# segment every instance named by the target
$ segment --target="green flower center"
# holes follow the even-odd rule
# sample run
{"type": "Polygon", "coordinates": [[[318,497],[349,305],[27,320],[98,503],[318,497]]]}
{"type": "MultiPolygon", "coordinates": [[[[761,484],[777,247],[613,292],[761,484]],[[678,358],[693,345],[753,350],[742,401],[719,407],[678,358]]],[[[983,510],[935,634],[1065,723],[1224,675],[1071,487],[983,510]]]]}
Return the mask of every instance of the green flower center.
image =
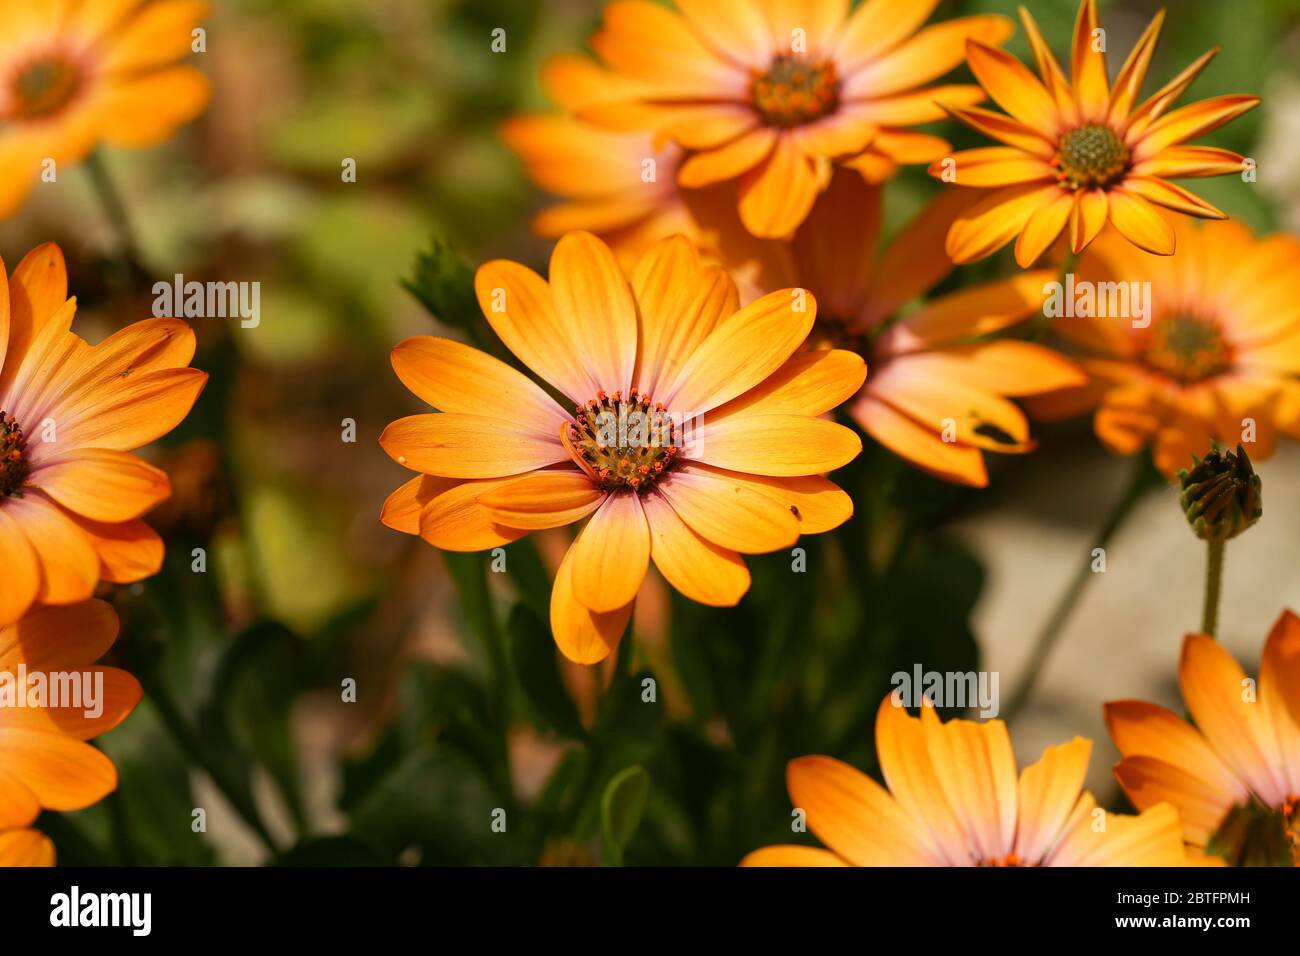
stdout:
{"type": "Polygon", "coordinates": [[[7,417],[4,412],[0,410],[0,499],[22,494],[21,489],[29,474],[30,468],[25,456],[26,437],[17,422],[7,417]]]}
{"type": "Polygon", "coordinates": [[[76,95],[82,85],[82,75],[74,64],[58,55],[33,62],[20,71],[13,80],[11,118],[29,120],[47,118],[60,112],[76,95]]]}
{"type": "Polygon", "coordinates": [[[787,128],[808,124],[834,111],[839,103],[839,81],[833,64],[828,61],[815,64],[799,57],[783,54],[776,56],[766,72],[753,71],[750,93],[752,103],[766,125],[787,128]]]}
{"type": "Polygon", "coordinates": [[[1174,315],[1158,319],[1150,329],[1144,353],[1144,361],[1150,367],[1184,384],[1196,383],[1225,372],[1232,367],[1232,351],[1215,322],[1197,317],[1185,315],[1174,315]]]}
{"type": "Polygon", "coordinates": [[[598,486],[607,491],[646,493],[662,478],[681,465],[681,429],[662,405],[633,388],[625,400],[619,391],[610,396],[602,391],[597,397],[576,408],[573,420],[565,428],[561,437],[574,460],[598,486]]]}
{"type": "Polygon", "coordinates": [[[1053,164],[1058,168],[1058,178],[1071,189],[1106,187],[1121,179],[1129,168],[1130,152],[1115,132],[1108,126],[1100,124],[1089,124],[1067,132],[1062,138],[1053,164]]]}

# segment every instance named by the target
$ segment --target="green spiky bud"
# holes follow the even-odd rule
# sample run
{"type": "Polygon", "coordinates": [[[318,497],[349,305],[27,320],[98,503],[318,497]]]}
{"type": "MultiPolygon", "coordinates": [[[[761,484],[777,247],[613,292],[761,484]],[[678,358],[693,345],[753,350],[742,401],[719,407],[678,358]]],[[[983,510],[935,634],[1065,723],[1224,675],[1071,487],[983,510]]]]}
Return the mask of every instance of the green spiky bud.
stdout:
{"type": "Polygon", "coordinates": [[[1209,541],[1226,541],[1237,536],[1257,522],[1262,514],[1261,482],[1242,446],[1238,444],[1236,453],[1225,452],[1215,447],[1202,459],[1195,459],[1193,468],[1180,470],[1181,505],[1193,530],[1199,538],[1209,541]]]}

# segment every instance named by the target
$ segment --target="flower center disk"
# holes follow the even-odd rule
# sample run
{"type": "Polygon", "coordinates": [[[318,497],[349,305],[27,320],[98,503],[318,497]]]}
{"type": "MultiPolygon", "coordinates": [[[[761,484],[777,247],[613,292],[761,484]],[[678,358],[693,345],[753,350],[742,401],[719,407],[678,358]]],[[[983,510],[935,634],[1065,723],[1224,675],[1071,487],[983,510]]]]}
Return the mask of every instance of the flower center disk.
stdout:
{"type": "Polygon", "coordinates": [[[1067,132],[1062,138],[1053,164],[1058,168],[1057,178],[1072,189],[1107,187],[1122,179],[1130,164],[1130,152],[1116,133],[1108,125],[1090,124],[1067,132]]]}
{"type": "Polygon", "coordinates": [[[663,477],[679,466],[681,459],[680,428],[664,407],[633,388],[625,399],[619,391],[610,396],[602,391],[597,397],[576,408],[573,421],[565,426],[562,436],[572,458],[598,486],[607,491],[646,493],[663,477]]]}
{"type": "Polygon", "coordinates": [[[1196,383],[1228,371],[1232,364],[1232,352],[1216,323],[1193,316],[1177,315],[1157,320],[1150,331],[1144,353],[1145,364],[1184,384],[1196,383]]]}
{"type": "Polygon", "coordinates": [[[32,62],[17,73],[12,80],[10,114],[12,118],[30,120],[48,118],[58,113],[74,99],[82,84],[81,73],[75,65],[61,56],[53,56],[32,62]]]}
{"type": "Polygon", "coordinates": [[[25,456],[26,437],[17,422],[7,417],[4,412],[0,410],[0,499],[18,495],[30,472],[30,468],[25,456]]]}
{"type": "Polygon", "coordinates": [[[754,70],[749,93],[752,103],[766,125],[785,128],[806,125],[834,111],[839,103],[839,80],[832,62],[812,63],[799,57],[783,54],[776,57],[766,72],[754,70]]]}

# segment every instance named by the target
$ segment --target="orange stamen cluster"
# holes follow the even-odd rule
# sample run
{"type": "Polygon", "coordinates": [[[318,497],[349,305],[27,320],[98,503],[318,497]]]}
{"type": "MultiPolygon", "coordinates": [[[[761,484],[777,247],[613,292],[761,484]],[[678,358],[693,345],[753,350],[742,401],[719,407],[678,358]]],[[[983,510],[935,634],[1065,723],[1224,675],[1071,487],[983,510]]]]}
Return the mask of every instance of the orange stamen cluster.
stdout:
{"type": "Polygon", "coordinates": [[[839,103],[839,81],[834,65],[829,61],[814,64],[800,57],[783,54],[775,57],[767,72],[753,71],[750,89],[751,101],[766,125],[787,128],[808,124],[834,111],[839,103]]]}
{"type": "Polygon", "coordinates": [[[1170,315],[1156,320],[1148,331],[1142,357],[1147,366],[1170,377],[1183,384],[1193,384],[1223,373],[1232,367],[1233,358],[1231,349],[1215,321],[1187,315],[1170,315]]]}
{"type": "Polygon", "coordinates": [[[82,85],[82,74],[76,65],[61,56],[55,55],[31,61],[12,77],[9,118],[17,120],[38,120],[56,115],[74,99],[82,85]]]}
{"type": "Polygon", "coordinates": [[[17,422],[7,417],[4,412],[0,410],[0,499],[21,494],[21,488],[28,476],[30,469],[24,454],[26,447],[26,437],[17,422]]]}
{"type": "Polygon", "coordinates": [[[1018,855],[1014,851],[1001,858],[988,860],[980,865],[990,867],[1020,867],[1029,865],[1021,860],[1018,855]]]}
{"type": "Polygon", "coordinates": [[[632,388],[625,400],[620,390],[608,395],[602,390],[596,398],[576,407],[573,421],[562,426],[561,438],[573,459],[598,486],[607,491],[646,493],[661,478],[678,466],[681,460],[680,430],[663,405],[632,388]]]}
{"type": "Polygon", "coordinates": [[[1131,158],[1130,152],[1121,139],[1109,126],[1102,124],[1089,124],[1067,132],[1061,139],[1057,152],[1051,162],[1057,170],[1056,179],[1072,190],[1108,187],[1121,180],[1129,169],[1131,158]]]}

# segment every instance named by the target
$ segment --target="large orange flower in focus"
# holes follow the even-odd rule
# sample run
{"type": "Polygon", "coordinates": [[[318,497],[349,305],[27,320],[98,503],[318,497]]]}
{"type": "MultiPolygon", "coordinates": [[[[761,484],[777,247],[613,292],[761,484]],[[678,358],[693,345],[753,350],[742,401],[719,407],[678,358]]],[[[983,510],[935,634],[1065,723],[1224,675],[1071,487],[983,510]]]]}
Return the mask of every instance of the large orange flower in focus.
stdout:
{"type": "Polygon", "coordinates": [[[379,441],[391,457],[420,474],[389,497],[381,518],[387,525],[451,551],[477,551],[498,547],[536,530],[586,521],[557,571],[551,602],[551,631],[564,655],[582,664],[608,657],[621,637],[651,561],[677,590],[701,604],[735,605],[751,582],[741,554],[788,549],[800,535],[835,528],[853,513],[846,493],[821,476],[851,461],[862,449],[854,431],[820,417],[857,391],[867,371],[860,357],[846,351],[798,352],[813,327],[816,303],[804,290],[782,289],[739,309],[736,286],[721,267],[703,265],[690,241],[674,236],[654,246],[626,278],[609,248],[589,233],[572,233],[559,241],[551,258],[549,282],[516,262],[489,261],[477,273],[476,286],[483,313],[508,350],[569,402],[567,410],[534,381],[510,366],[466,345],[432,336],[409,339],[394,349],[393,366],[406,386],[441,413],[417,415],[390,424],[379,441]]]}
{"type": "Polygon", "coordinates": [[[195,67],[179,63],[191,52],[194,30],[209,11],[207,2],[191,0],[0,0],[0,219],[11,216],[38,182],[46,159],[53,159],[58,170],[79,162],[100,145],[137,148],[156,145],[170,136],[177,126],[194,119],[207,105],[210,93],[207,78],[195,67]]]}
{"type": "Polygon", "coordinates": [[[128,452],[163,436],[185,418],[208,379],[205,373],[188,367],[195,350],[195,335],[187,324],[167,317],[136,322],[93,347],[71,331],[77,301],[68,298],[66,266],[59,247],[49,244],[32,251],[8,277],[0,262],[0,570],[0,626],[18,620],[34,603],[71,604],[91,598],[98,580],[128,584],[158,572],[164,545],[140,517],[171,492],[166,475],[128,452]]]}

